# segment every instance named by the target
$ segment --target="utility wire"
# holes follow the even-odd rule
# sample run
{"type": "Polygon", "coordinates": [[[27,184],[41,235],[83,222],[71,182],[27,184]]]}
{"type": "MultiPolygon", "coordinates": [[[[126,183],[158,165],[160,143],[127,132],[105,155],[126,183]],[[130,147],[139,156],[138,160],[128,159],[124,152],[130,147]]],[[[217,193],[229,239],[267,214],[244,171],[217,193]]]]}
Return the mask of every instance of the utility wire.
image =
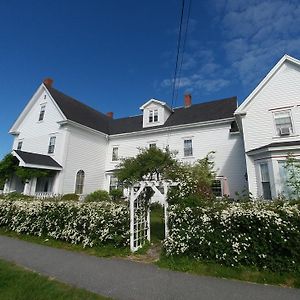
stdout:
{"type": "Polygon", "coordinates": [[[181,45],[182,31],[182,27],[184,12],[185,0],[182,0],[181,13],[179,29],[177,44],[177,51],[175,68],[174,73],[173,83],[172,92],[172,96],[171,107],[173,107],[175,98],[176,83],[177,79],[178,66],[180,51],[181,45]]]}
{"type": "Polygon", "coordinates": [[[175,104],[177,100],[178,96],[178,92],[180,87],[181,79],[181,72],[184,59],[185,48],[186,44],[188,29],[189,21],[190,17],[191,7],[192,0],[189,1],[189,2],[187,18],[186,17],[186,22],[184,36],[183,45],[182,49],[181,60],[178,73],[178,83],[176,89],[174,103],[175,104]]]}

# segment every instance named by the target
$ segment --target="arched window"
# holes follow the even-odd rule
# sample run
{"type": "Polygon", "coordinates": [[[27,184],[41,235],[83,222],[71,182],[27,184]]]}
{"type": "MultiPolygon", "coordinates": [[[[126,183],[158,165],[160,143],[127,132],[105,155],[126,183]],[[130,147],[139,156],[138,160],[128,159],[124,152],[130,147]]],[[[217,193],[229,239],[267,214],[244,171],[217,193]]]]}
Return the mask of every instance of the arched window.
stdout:
{"type": "Polygon", "coordinates": [[[76,177],[75,192],[77,194],[82,194],[83,192],[84,181],[85,173],[83,170],[79,170],[77,173],[76,177]]]}

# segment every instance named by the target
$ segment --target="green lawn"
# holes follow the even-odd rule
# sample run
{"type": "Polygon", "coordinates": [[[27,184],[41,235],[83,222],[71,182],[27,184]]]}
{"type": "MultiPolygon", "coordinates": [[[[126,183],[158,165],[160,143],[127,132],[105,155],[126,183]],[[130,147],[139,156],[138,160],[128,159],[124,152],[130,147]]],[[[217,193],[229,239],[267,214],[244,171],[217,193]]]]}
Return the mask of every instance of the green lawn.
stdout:
{"type": "Polygon", "coordinates": [[[155,205],[151,210],[150,219],[151,217],[151,228],[150,226],[151,234],[151,242],[153,243],[157,243],[163,240],[164,238],[164,219],[163,221],[164,215],[164,211],[162,207],[158,205],[155,205]]]}
{"type": "Polygon", "coordinates": [[[91,255],[102,257],[120,257],[129,255],[130,253],[129,247],[123,247],[117,248],[112,245],[97,246],[90,248],[89,247],[85,248],[81,245],[76,245],[66,242],[58,240],[53,239],[48,237],[41,237],[37,236],[20,234],[12,231],[8,231],[3,228],[0,228],[0,234],[3,235],[16,238],[27,241],[52,247],[57,248],[75,251],[82,252],[91,255]]]}
{"type": "Polygon", "coordinates": [[[254,268],[246,267],[233,268],[224,266],[217,264],[205,262],[198,261],[187,257],[167,257],[162,254],[160,260],[156,263],[159,267],[164,268],[170,269],[176,271],[192,273],[200,275],[218,277],[259,283],[266,284],[280,285],[280,286],[300,288],[300,274],[290,273],[283,273],[283,274],[272,272],[264,271],[260,271],[254,268]]]}
{"type": "Polygon", "coordinates": [[[36,273],[29,271],[10,263],[0,260],[0,300],[7,300],[58,300],[98,300],[109,299],[79,288],[75,288],[40,275],[36,273]]]}

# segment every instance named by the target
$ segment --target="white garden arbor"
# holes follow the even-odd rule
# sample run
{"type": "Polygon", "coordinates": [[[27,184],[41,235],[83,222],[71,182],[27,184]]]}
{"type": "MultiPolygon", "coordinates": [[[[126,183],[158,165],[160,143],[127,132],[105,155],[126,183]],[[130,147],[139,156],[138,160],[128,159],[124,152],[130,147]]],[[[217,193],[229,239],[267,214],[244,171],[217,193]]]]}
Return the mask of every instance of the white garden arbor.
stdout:
{"type": "Polygon", "coordinates": [[[167,198],[168,191],[171,186],[176,186],[177,184],[170,181],[164,181],[147,180],[143,181],[140,181],[129,187],[130,217],[130,248],[132,252],[136,251],[140,248],[148,241],[150,242],[150,206],[154,198],[156,203],[158,201],[163,205],[164,209],[165,235],[165,239],[168,235],[168,215],[167,211],[168,207],[167,198]],[[150,195],[154,193],[153,197],[150,195]]]}

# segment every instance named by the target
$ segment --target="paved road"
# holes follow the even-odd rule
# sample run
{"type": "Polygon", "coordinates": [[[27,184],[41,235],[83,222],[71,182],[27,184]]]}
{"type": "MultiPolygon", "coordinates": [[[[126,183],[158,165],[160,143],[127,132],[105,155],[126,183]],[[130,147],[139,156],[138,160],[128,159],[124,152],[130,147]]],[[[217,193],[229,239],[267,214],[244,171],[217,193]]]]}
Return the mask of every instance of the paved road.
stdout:
{"type": "Polygon", "coordinates": [[[144,300],[151,299],[173,299],[180,299],[235,300],[261,300],[275,300],[279,299],[290,300],[300,300],[300,289],[292,289],[261,285],[194,275],[160,269],[153,265],[138,263],[120,259],[109,259],[99,258],[65,250],[52,248],[2,236],[0,236],[0,258],[11,261],[48,276],[54,277],[60,281],[98,293],[116,299],[140,299],[144,300]]]}

